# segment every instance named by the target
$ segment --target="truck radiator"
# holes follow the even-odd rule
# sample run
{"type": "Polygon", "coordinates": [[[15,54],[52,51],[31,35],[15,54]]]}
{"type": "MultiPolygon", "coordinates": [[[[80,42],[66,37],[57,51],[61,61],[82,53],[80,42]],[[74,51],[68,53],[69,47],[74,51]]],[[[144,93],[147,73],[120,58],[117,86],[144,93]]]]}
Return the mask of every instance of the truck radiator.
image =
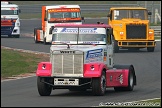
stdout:
{"type": "Polygon", "coordinates": [[[145,36],[147,36],[146,32],[147,30],[147,26],[143,24],[139,25],[126,25],[126,39],[146,39],[147,37],[145,36]]]}
{"type": "Polygon", "coordinates": [[[8,21],[1,21],[1,35],[11,35],[12,31],[13,31],[15,24],[14,22],[8,21]]]}
{"type": "Polygon", "coordinates": [[[74,74],[83,74],[83,53],[81,54],[53,54],[52,57],[51,61],[52,63],[52,71],[53,75],[67,75],[67,77],[69,73],[69,75],[74,74]]]}
{"type": "Polygon", "coordinates": [[[14,28],[13,26],[1,26],[1,35],[11,35],[12,32],[14,28]]]}

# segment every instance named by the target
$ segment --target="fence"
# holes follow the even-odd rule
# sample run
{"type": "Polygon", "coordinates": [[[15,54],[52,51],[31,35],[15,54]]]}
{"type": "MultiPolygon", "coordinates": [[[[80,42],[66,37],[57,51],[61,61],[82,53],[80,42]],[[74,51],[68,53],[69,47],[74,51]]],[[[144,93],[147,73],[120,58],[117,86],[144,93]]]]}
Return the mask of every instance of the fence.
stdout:
{"type": "MultiPolygon", "coordinates": [[[[102,13],[104,18],[105,17],[106,17],[109,11],[109,8],[112,7],[118,7],[122,5],[120,4],[79,4],[81,8],[82,13],[85,14],[98,13],[102,13]]],[[[150,18],[151,23],[160,22],[161,24],[161,3],[159,4],[152,4],[150,3],[146,5],[146,3],[140,3],[140,1],[138,1],[137,4],[122,4],[123,7],[130,7],[139,6],[146,7],[148,10],[152,12],[152,16],[150,18]],[[156,9],[156,13],[155,15],[155,11],[156,9]],[[158,13],[158,17],[156,16],[158,13]],[[157,19],[154,18],[156,17],[157,19]]],[[[44,5],[50,5],[48,4],[40,4],[34,5],[30,4],[32,5],[20,5],[20,10],[21,8],[22,13],[26,14],[28,13],[33,14],[37,13],[41,13],[41,7],[44,5]]]]}

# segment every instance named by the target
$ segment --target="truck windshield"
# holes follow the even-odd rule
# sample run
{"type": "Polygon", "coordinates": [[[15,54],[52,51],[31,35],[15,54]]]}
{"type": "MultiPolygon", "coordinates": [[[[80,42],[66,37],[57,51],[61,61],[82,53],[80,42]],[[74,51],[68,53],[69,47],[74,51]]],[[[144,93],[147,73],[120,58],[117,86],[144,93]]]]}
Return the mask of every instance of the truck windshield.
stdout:
{"type": "Polygon", "coordinates": [[[2,10],[1,8],[1,15],[18,15],[18,10],[2,10]]]}
{"type": "Polygon", "coordinates": [[[77,44],[77,40],[78,40],[78,44],[106,44],[106,35],[104,34],[79,34],[79,37],[78,34],[71,34],[65,33],[67,34],[63,33],[56,33],[58,34],[53,34],[52,38],[52,42],[56,42],[57,44],[57,41],[60,45],[60,43],[64,43],[77,44]]]}
{"type": "Polygon", "coordinates": [[[80,12],[50,12],[48,15],[48,19],[55,18],[80,18],[81,17],[80,12]]]}
{"type": "Polygon", "coordinates": [[[129,18],[137,18],[143,20],[147,20],[147,17],[145,16],[146,10],[114,10],[114,20],[120,20],[124,18],[128,19],[129,18]]]}

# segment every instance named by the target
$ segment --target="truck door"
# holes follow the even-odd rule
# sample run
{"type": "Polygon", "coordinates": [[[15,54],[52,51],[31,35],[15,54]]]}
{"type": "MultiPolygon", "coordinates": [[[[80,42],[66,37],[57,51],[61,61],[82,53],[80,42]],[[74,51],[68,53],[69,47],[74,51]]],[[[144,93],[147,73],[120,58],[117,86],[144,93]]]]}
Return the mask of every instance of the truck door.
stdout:
{"type": "Polygon", "coordinates": [[[110,29],[107,29],[107,66],[109,67],[113,67],[114,63],[113,62],[113,58],[114,54],[113,47],[112,34],[110,33],[110,29]]]}

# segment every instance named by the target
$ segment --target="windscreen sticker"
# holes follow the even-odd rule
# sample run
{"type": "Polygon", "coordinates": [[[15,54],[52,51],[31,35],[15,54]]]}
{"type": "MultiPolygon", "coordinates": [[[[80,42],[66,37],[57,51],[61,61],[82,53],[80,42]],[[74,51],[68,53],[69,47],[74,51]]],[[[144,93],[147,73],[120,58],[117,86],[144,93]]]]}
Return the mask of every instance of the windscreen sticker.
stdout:
{"type": "MultiPolygon", "coordinates": [[[[80,28],[79,31],[81,33],[97,33],[97,28],[80,28]]],[[[61,33],[78,33],[78,28],[65,28],[63,29],[62,29],[61,33]]]]}

